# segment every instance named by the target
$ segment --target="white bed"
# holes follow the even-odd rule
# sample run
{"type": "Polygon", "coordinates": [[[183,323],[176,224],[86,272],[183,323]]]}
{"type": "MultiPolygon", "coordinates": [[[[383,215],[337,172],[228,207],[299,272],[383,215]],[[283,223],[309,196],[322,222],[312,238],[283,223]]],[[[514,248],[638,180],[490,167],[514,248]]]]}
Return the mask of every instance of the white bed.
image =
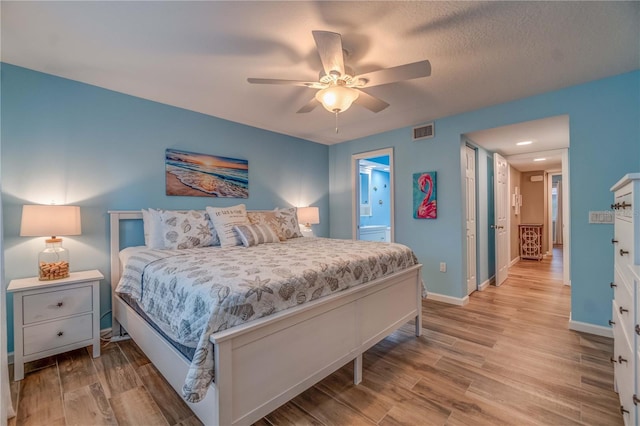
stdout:
{"type": "MultiPolygon", "coordinates": [[[[409,321],[414,320],[416,336],[421,335],[421,265],[417,264],[402,271],[236,327],[213,334],[210,339],[214,347],[215,361],[214,381],[202,402],[188,405],[206,425],[232,425],[253,423],[347,363],[354,360],[354,384],[362,380],[362,353],[409,321]]],[[[118,283],[122,268],[119,256],[120,246],[121,220],[142,220],[141,211],[110,211],[112,309],[114,333],[118,334],[122,327],[145,353],[176,391],[180,394],[190,362],[180,353],[113,291],[118,283]]]]}

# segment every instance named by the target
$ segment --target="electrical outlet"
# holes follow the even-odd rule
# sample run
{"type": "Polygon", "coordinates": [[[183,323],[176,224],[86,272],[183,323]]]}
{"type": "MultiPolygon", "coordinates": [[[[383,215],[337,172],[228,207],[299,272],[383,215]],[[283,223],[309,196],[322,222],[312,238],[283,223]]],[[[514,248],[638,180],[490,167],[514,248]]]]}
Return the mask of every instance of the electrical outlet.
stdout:
{"type": "Polygon", "coordinates": [[[445,262],[441,262],[440,265],[440,272],[446,272],[446,264],[445,262]]]}

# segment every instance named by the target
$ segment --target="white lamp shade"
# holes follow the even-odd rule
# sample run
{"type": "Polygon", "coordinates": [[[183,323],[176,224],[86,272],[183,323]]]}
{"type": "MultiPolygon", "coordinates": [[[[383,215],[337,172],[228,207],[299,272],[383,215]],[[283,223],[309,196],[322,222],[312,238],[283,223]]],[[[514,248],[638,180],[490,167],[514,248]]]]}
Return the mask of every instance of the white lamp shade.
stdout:
{"type": "Polygon", "coordinates": [[[39,237],[52,236],[81,235],[81,219],[79,206],[43,205],[23,205],[20,236],[35,236],[39,237]]]}
{"type": "Polygon", "coordinates": [[[345,112],[359,96],[358,90],[339,85],[335,85],[318,91],[315,96],[317,100],[321,102],[324,108],[330,112],[345,112]]]}
{"type": "Polygon", "coordinates": [[[299,223],[305,224],[305,225],[318,224],[320,223],[319,218],[319,207],[299,207],[297,210],[297,214],[299,223]]]}

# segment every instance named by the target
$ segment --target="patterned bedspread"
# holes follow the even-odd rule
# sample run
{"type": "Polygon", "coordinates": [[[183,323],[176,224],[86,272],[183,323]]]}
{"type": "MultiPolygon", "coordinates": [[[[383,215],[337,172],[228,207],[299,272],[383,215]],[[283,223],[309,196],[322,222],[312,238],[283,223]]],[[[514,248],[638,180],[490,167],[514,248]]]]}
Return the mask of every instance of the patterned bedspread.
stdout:
{"type": "Polygon", "coordinates": [[[253,247],[212,247],[177,250],[160,250],[144,249],[129,258],[115,292],[129,294],[170,338],[184,345],[196,348],[183,389],[183,397],[190,402],[197,402],[203,399],[214,376],[213,346],[208,339],[212,334],[381,277],[418,264],[416,257],[408,247],[398,244],[305,237],[292,239],[278,244],[264,244],[253,247]]]}

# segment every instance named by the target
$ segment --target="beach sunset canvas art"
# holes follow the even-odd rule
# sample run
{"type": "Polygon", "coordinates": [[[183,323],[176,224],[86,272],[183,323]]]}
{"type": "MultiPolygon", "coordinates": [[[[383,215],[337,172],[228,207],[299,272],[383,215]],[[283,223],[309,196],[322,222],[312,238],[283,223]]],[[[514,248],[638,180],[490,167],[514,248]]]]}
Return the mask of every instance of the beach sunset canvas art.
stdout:
{"type": "Polygon", "coordinates": [[[167,148],[165,157],[166,177],[166,194],[174,196],[193,196],[239,198],[248,198],[248,161],[246,160],[188,152],[167,148]]]}

